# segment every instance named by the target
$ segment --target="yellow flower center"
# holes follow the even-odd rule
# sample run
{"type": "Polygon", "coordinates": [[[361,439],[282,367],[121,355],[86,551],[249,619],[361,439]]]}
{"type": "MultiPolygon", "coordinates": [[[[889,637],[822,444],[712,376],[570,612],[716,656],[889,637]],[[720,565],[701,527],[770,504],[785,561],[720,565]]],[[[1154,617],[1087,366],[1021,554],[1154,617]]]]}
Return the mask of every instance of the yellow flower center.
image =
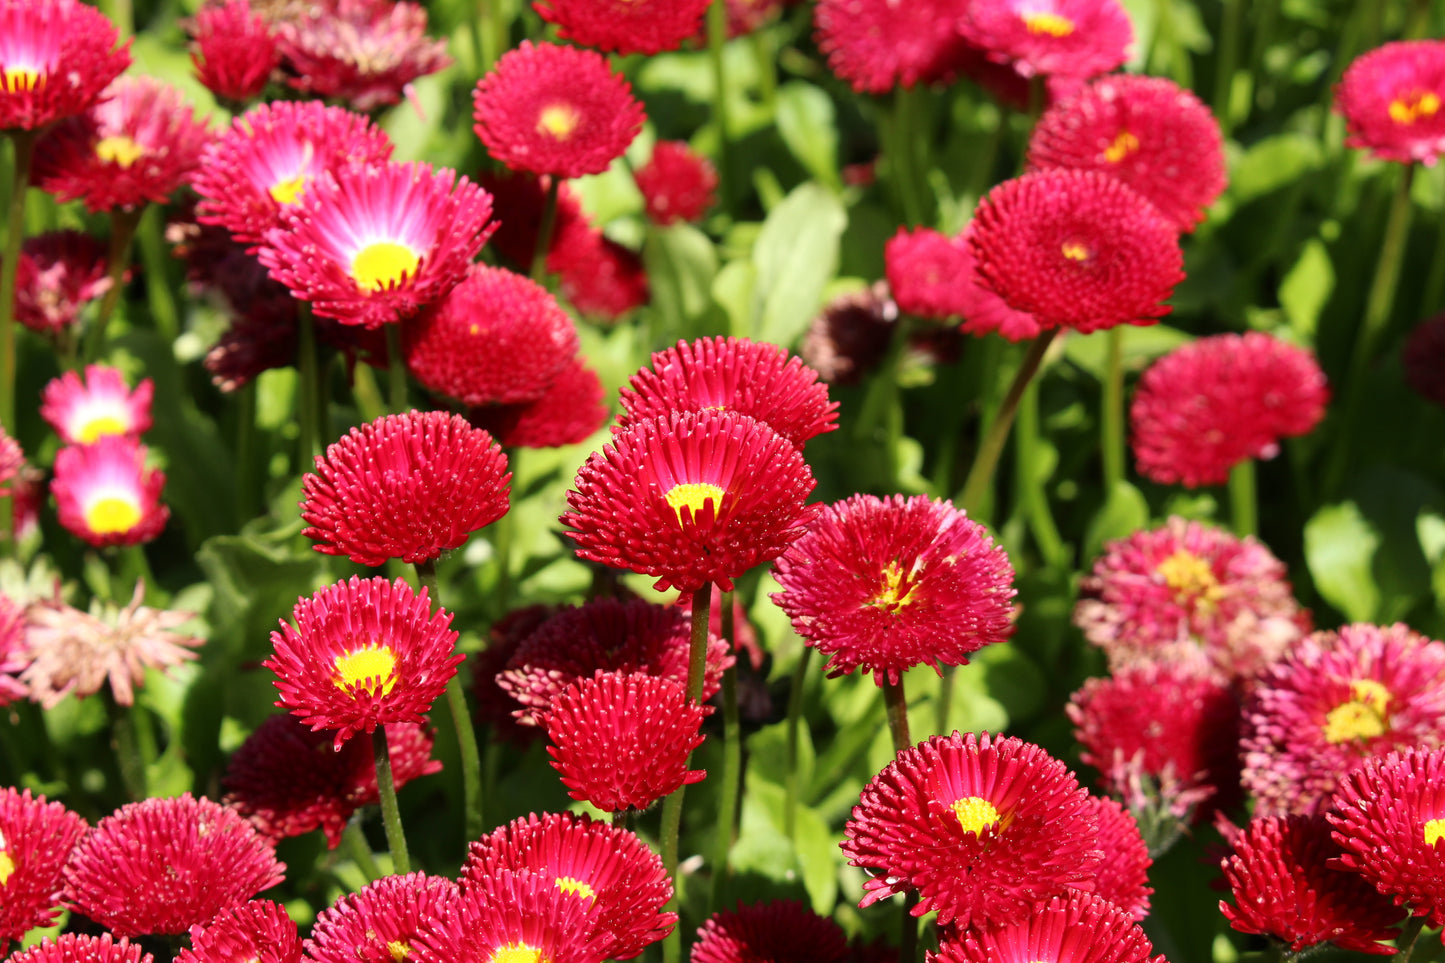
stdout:
{"type": "Polygon", "coordinates": [[[130,137],[123,135],[113,135],[104,138],[96,144],[95,153],[100,161],[113,163],[122,168],[129,168],[146,153],[146,149],[130,137]]]}
{"type": "Polygon", "coordinates": [[[575,894],[585,899],[595,900],[596,892],[589,884],[573,877],[559,877],[556,881],[557,886],[562,892],[575,894]]]}
{"type": "Polygon", "coordinates": [[[1380,736],[1388,729],[1387,711],[1391,696],[1388,690],[1376,680],[1355,680],[1351,684],[1351,699],[1334,708],[1327,714],[1324,732],[1326,741],[1332,744],[1368,739],[1380,736]]]}
{"type": "Polygon", "coordinates": [[[576,128],[581,118],[579,112],[569,104],[561,103],[547,106],[540,111],[536,127],[537,133],[549,135],[560,142],[569,138],[576,128]]]}
{"type": "Polygon", "coordinates": [[[417,268],[420,259],[411,249],[402,244],[392,241],[376,241],[359,250],[352,263],[351,273],[358,286],[364,291],[371,292],[398,285],[417,268]]]}
{"type": "Polygon", "coordinates": [[[1110,163],[1118,164],[1139,148],[1140,144],[1139,140],[1132,132],[1125,130],[1119,133],[1111,144],[1105,151],[1105,159],[1110,163]]]}
{"type": "Polygon", "coordinates": [[[529,946],[523,943],[510,943],[499,948],[490,958],[489,963],[543,963],[540,950],[529,946]]]}
{"type": "Polygon", "coordinates": [[[409,946],[406,942],[400,941],[391,941],[387,943],[388,951],[395,963],[400,963],[408,957],[409,953],[409,946]]]}
{"type": "Polygon", "coordinates": [[[304,172],[277,182],[269,190],[269,194],[278,204],[286,205],[295,204],[303,192],[307,182],[307,178],[304,172]]]}
{"type": "Polygon", "coordinates": [[[1158,564],[1157,570],[1173,593],[1177,603],[1209,612],[1226,594],[1207,562],[1185,549],[1179,549],[1158,564]]]}
{"type": "Polygon", "coordinates": [[[1090,248],[1081,242],[1074,241],[1064,242],[1061,249],[1064,257],[1072,261],[1081,262],[1087,261],[1092,255],[1090,248]]]}
{"type": "Polygon", "coordinates": [[[126,431],[126,425],[120,418],[113,414],[100,414],[90,418],[80,425],[75,434],[82,444],[91,444],[101,437],[108,435],[123,435],[126,431]]]}
{"type": "Polygon", "coordinates": [[[998,825],[1001,816],[991,802],[981,797],[971,796],[954,801],[951,807],[963,831],[980,836],[984,830],[998,825]]]}
{"type": "Polygon", "coordinates": [[[1068,18],[1055,13],[1043,12],[1028,12],[1023,14],[1024,23],[1030,32],[1036,34],[1044,34],[1056,37],[1067,37],[1074,31],[1074,23],[1068,18]]]}
{"type": "Polygon", "coordinates": [[[868,604],[875,607],[893,611],[906,606],[911,603],[914,585],[910,585],[903,591],[904,574],[900,562],[894,559],[883,570],[881,584],[878,592],[868,604]]]}
{"type": "MultiPolygon", "coordinates": [[[[1445,819],[1435,818],[1426,822],[1424,829],[1424,841],[1427,846],[1434,847],[1439,840],[1445,836],[1445,819]]],[[[0,853],[0,883],[3,883],[3,864],[4,856],[0,853]]]]}
{"type": "Polygon", "coordinates": [[[339,688],[345,690],[360,687],[374,695],[387,695],[396,683],[395,671],[396,659],[391,649],[384,645],[372,643],[335,657],[336,676],[333,683],[339,688]]]}
{"type": "Polygon", "coordinates": [[[10,877],[14,872],[16,868],[16,863],[7,852],[0,851],[0,886],[6,885],[10,877]]]}
{"type": "Polygon", "coordinates": [[[675,486],[666,493],[665,498],[669,506],[674,509],[681,525],[683,507],[690,508],[694,518],[698,517],[706,503],[712,501],[715,513],[721,507],[724,491],[721,487],[708,483],[685,483],[675,486]]]}
{"type": "Polygon", "coordinates": [[[1433,91],[1416,91],[1393,100],[1388,109],[1389,117],[1398,124],[1407,126],[1416,123],[1419,119],[1433,117],[1441,109],[1441,98],[1433,91]]]}
{"type": "Polygon", "coordinates": [[[21,67],[11,67],[4,70],[5,89],[9,92],[32,91],[43,84],[43,78],[37,70],[21,67]]]}
{"type": "Polygon", "coordinates": [[[128,532],[142,520],[142,509],[136,500],[115,495],[110,495],[96,500],[85,509],[84,516],[87,525],[92,532],[102,535],[128,532]]]}

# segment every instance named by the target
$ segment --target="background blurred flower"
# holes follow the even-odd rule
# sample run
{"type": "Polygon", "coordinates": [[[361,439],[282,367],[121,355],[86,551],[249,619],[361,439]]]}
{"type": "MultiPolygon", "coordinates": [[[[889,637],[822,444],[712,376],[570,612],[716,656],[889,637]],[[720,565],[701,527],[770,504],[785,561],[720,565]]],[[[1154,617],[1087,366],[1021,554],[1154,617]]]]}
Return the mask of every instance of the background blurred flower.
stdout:
{"type": "Polygon", "coordinates": [[[597,374],[579,355],[558,373],[542,396],[532,401],[511,405],[491,405],[473,409],[467,414],[470,423],[490,432],[503,447],[552,448],[581,443],[605,425],[611,415],[604,401],[605,391],[597,374]]]}
{"type": "Polygon", "coordinates": [[[282,59],[276,36],[266,18],[252,10],[248,0],[218,0],[199,9],[190,28],[192,37],[191,56],[197,79],[220,100],[243,104],[260,96],[282,59]]]}
{"type": "Polygon", "coordinates": [[[717,911],[700,927],[691,952],[690,963],[747,963],[765,959],[771,963],[841,963],[849,958],[849,947],[843,929],[829,917],[819,915],[799,901],[776,899],[745,905],[739,902],[734,911],[717,911]]]}
{"type": "Polygon", "coordinates": [[[892,3],[885,0],[821,0],[814,9],[815,39],[820,51],[827,56],[829,69],[859,93],[886,94],[896,87],[911,88],[923,83],[942,83],[953,79],[968,50],[968,43],[952,29],[951,21],[956,19],[958,4],[952,0],[917,0],[907,3],[892,3]]]}
{"type": "Polygon", "coordinates": [[[646,213],[655,224],[668,225],[679,221],[698,222],[717,201],[716,193],[719,185],[718,174],[711,161],[684,141],[660,141],[655,144],[649,161],[635,172],[636,184],[643,196],[646,213]]]}
{"type": "Polygon", "coordinates": [[[101,435],[93,444],[63,447],[56,455],[51,490],[56,502],[59,521],[71,534],[96,547],[137,545],[152,540],[162,532],[170,515],[169,510],[159,499],[167,477],[163,472],[146,468],[147,449],[132,438],[122,435],[101,435]]]}
{"type": "Polygon", "coordinates": [[[89,303],[102,297],[112,285],[107,273],[108,256],[105,244],[93,236],[79,231],[63,230],[30,237],[24,241],[17,269],[16,319],[33,331],[56,338],[78,325],[81,311],[89,303]]]}
{"type": "Polygon", "coordinates": [[[1445,148],[1445,49],[1445,42],[1434,39],[1387,43],[1356,58],[1344,72],[1336,90],[1335,110],[1344,116],[1349,132],[1347,146],[1366,149],[1381,159],[1403,163],[1421,162],[1433,164],[1445,148]]]}
{"type": "Polygon", "coordinates": [[[559,26],[558,36],[579,46],[594,47],[606,52],[621,54],[653,54],[679,48],[683,41],[697,33],[708,5],[707,0],[567,0],[538,0],[531,5],[544,21],[559,26]]]}
{"type": "Polygon", "coordinates": [[[1117,0],[968,0],[957,27],[965,38],[985,51],[994,62],[1010,64],[1025,77],[1041,74],[1085,78],[1108,72],[1124,64],[1135,40],[1128,14],[1117,0]]]}
{"type": "Polygon", "coordinates": [[[42,394],[41,415],[55,430],[66,444],[77,445],[92,444],[104,435],[122,435],[135,438],[150,429],[152,423],[151,412],[154,385],[150,378],[142,379],[131,392],[118,369],[101,365],[87,365],[82,376],[73,371],[67,371],[47,384],[42,394]]]}

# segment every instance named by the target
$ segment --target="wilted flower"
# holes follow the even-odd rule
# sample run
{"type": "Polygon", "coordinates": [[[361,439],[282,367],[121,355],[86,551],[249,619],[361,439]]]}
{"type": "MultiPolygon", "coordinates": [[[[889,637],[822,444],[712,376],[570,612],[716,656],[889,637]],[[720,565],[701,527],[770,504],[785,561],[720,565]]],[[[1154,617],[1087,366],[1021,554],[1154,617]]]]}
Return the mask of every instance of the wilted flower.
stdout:
{"type": "Polygon", "coordinates": [[[109,83],[130,65],[129,40],[117,48],[118,30],[97,8],[75,0],[3,0],[0,4],[0,63],[4,63],[4,83],[0,85],[0,130],[40,130],[59,120],[80,114],[96,103],[109,83]]]}
{"type": "MultiPolygon", "coordinates": [[[[4,952],[7,941],[20,939],[33,929],[52,925],[59,909],[62,891],[62,872],[76,844],[88,827],[85,820],[58,802],[48,802],[44,796],[32,796],[29,791],[0,786],[0,892],[5,897],[0,902],[0,952],[4,952]]],[[[0,620],[8,599],[0,595],[0,620]]]]}
{"type": "Polygon", "coordinates": [[[805,362],[818,372],[826,383],[842,385],[856,384],[883,360],[899,313],[898,305],[892,300],[887,283],[880,281],[866,289],[841,295],[828,304],[813,321],[804,337],[800,352],[805,362]]]}

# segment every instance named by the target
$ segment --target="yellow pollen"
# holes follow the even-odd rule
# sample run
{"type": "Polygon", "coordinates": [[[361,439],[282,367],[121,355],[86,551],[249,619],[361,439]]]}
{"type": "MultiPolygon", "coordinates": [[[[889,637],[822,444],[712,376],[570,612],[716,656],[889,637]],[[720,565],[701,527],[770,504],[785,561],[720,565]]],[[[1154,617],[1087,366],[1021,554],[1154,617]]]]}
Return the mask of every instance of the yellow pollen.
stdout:
{"type": "Polygon", "coordinates": [[[113,135],[102,139],[96,144],[95,154],[101,161],[113,163],[122,168],[129,168],[146,153],[146,149],[131,138],[123,135],[113,135]]]}
{"type": "Polygon", "coordinates": [[[1074,23],[1066,17],[1057,14],[1044,12],[1023,13],[1024,23],[1030,32],[1036,34],[1045,34],[1055,37],[1067,37],[1074,31],[1074,23]]]}
{"type": "Polygon", "coordinates": [[[1091,253],[1087,246],[1079,242],[1072,241],[1062,244],[1062,253],[1067,259],[1078,262],[1089,260],[1091,253]]]}
{"type": "Polygon", "coordinates": [[[476,337],[480,332],[480,325],[473,323],[469,325],[469,334],[476,337]]]}
{"type": "Polygon", "coordinates": [[[1219,584],[1209,564],[1186,549],[1179,549],[1158,564],[1157,570],[1174,594],[1176,603],[1205,611],[1211,611],[1224,596],[1225,591],[1219,584]]]}
{"type": "Polygon", "coordinates": [[[1421,119],[1434,116],[1441,109],[1441,98],[1432,91],[1416,91],[1392,101],[1388,109],[1389,116],[1396,124],[1410,126],[1421,119]]]}
{"type": "Polygon", "coordinates": [[[1137,137],[1130,131],[1124,130],[1119,133],[1111,144],[1105,151],[1104,157],[1108,162],[1118,164],[1139,148],[1140,143],[1137,137]]]}
{"type": "MultiPolygon", "coordinates": [[[[1424,829],[1424,841],[1427,846],[1434,847],[1439,840],[1445,836],[1445,819],[1435,818],[1426,822],[1424,829]]],[[[4,854],[0,854],[0,883],[3,883],[4,854]]]]}
{"type": "Polygon", "coordinates": [[[5,89],[10,92],[32,91],[43,84],[43,79],[38,71],[27,68],[4,68],[5,89]]]}
{"type": "Polygon", "coordinates": [[[0,886],[4,886],[16,868],[16,863],[7,852],[0,851],[0,886]]]}
{"type": "Polygon", "coordinates": [[[536,127],[537,133],[549,135],[560,142],[568,139],[574,131],[581,119],[578,111],[569,104],[561,103],[547,106],[542,109],[539,115],[536,127]]]}
{"type": "Polygon", "coordinates": [[[419,259],[413,251],[404,245],[393,241],[376,241],[360,250],[352,262],[351,273],[358,286],[364,291],[371,292],[398,285],[418,267],[419,259]]]}
{"type": "Polygon", "coordinates": [[[387,943],[388,951],[395,963],[400,963],[408,957],[410,947],[406,942],[400,941],[391,941],[387,943]]]}
{"type": "Polygon", "coordinates": [[[139,505],[133,500],[113,495],[98,499],[85,509],[84,517],[87,525],[92,532],[103,535],[128,532],[141,521],[142,513],[139,505]]]}
{"type": "Polygon", "coordinates": [[[108,435],[120,435],[126,433],[126,425],[120,418],[111,414],[103,414],[91,418],[82,424],[75,433],[82,444],[91,444],[101,437],[108,435]]]}
{"type": "Polygon", "coordinates": [[[501,946],[490,958],[489,963],[543,963],[540,950],[521,943],[512,943],[501,946]]]}
{"type": "Polygon", "coordinates": [[[287,205],[296,203],[305,188],[307,180],[305,173],[298,173],[297,175],[282,180],[270,187],[269,194],[278,204],[287,205]]]}
{"type": "Polygon", "coordinates": [[[572,893],[589,900],[595,900],[596,892],[590,885],[583,881],[572,877],[559,877],[556,881],[557,886],[563,893],[572,893]]]}
{"type": "Polygon", "coordinates": [[[1387,712],[1391,697],[1389,691],[1376,680],[1355,680],[1351,684],[1351,699],[1334,708],[1327,714],[1324,732],[1326,741],[1332,744],[1375,738],[1385,733],[1388,728],[1387,712]]]}
{"type": "Polygon", "coordinates": [[[903,591],[904,574],[899,561],[893,560],[885,567],[882,574],[882,583],[878,592],[868,604],[874,607],[895,611],[910,604],[913,591],[916,586],[910,585],[903,591]]]}
{"type": "Polygon", "coordinates": [[[959,799],[952,803],[952,809],[959,821],[960,825],[965,832],[981,835],[984,830],[998,825],[1001,817],[993,804],[981,797],[972,796],[959,799]]]}
{"type": "Polygon", "coordinates": [[[665,498],[669,506],[676,511],[680,525],[682,520],[682,510],[684,506],[690,509],[695,519],[699,516],[705,504],[711,500],[715,514],[721,508],[724,490],[718,486],[707,483],[685,483],[675,486],[666,493],[665,498]]]}
{"type": "Polygon", "coordinates": [[[390,647],[372,643],[350,651],[335,658],[336,676],[333,681],[337,687],[344,690],[361,687],[371,694],[384,696],[389,693],[396,683],[395,669],[396,659],[390,647]]]}

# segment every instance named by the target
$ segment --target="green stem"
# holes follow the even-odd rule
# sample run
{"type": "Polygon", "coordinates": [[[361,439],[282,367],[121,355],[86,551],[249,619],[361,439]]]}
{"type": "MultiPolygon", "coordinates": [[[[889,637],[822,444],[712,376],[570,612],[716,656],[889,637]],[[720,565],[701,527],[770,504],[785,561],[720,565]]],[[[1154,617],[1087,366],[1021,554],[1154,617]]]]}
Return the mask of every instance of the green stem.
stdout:
{"type": "Polygon", "coordinates": [[[1279,13],[1280,0],[1255,0],[1253,11],[1256,16],[1253,32],[1253,38],[1248,65],[1245,75],[1248,79],[1250,96],[1243,100],[1246,111],[1250,110],[1258,96],[1259,81],[1266,76],[1264,60],[1272,40],[1279,13]]]}
{"type": "MultiPolygon", "coordinates": [[[[28,189],[36,135],[33,131],[9,131],[13,152],[13,171],[4,254],[0,267],[0,427],[12,436],[19,436],[15,407],[15,385],[17,365],[16,329],[14,320],[18,266],[25,228],[25,201],[28,189]]],[[[4,513],[6,532],[9,528],[9,510],[4,513]]]]}
{"type": "Polygon", "coordinates": [[[914,144],[916,134],[915,93],[900,85],[895,89],[891,121],[891,142],[888,169],[898,194],[905,222],[910,226],[919,226],[925,222],[924,202],[921,193],[920,172],[916,170],[914,144]]]}
{"type": "Polygon", "coordinates": [[[749,43],[752,48],[758,72],[759,84],[759,95],[763,107],[770,113],[775,109],[776,99],[776,81],[777,60],[771,37],[767,29],[756,29],[749,34],[749,43]]]}
{"type": "Polygon", "coordinates": [[[1245,0],[1224,0],[1224,11],[1222,25],[1222,34],[1219,45],[1220,55],[1216,65],[1217,71],[1212,105],[1214,113],[1220,124],[1223,135],[1228,138],[1235,120],[1231,102],[1234,77],[1238,67],[1245,0]]]}
{"type": "MultiPolygon", "coordinates": [[[[492,526],[494,559],[497,571],[493,594],[498,619],[510,609],[512,588],[511,559],[515,537],[515,519],[514,512],[508,511],[492,526]]],[[[515,478],[517,467],[517,450],[508,453],[515,478]]]]}
{"type": "Polygon", "coordinates": [[[393,413],[403,413],[408,410],[407,389],[407,370],[402,348],[400,323],[385,324],[388,359],[389,385],[389,405],[393,413]]]}
{"type": "Polygon", "coordinates": [[[939,696],[936,704],[935,731],[939,734],[945,734],[949,732],[948,725],[956,684],[957,665],[942,665],[939,696]]]}
{"type": "Polygon", "coordinates": [[[92,327],[86,338],[84,355],[87,362],[92,363],[99,361],[106,351],[108,327],[124,292],[124,276],[130,264],[130,251],[139,221],[141,210],[118,209],[112,210],[108,260],[108,276],[110,284],[101,302],[92,327]]]}
{"type": "Polygon", "coordinates": [[[707,48],[713,83],[712,116],[718,135],[717,170],[719,181],[718,195],[720,209],[731,210],[731,200],[737,190],[736,175],[733,164],[732,132],[727,104],[728,89],[724,51],[728,36],[728,20],[726,0],[712,0],[708,8],[706,18],[707,48]]]}
{"type": "Polygon", "coordinates": [[[1431,21],[1431,0],[1415,0],[1412,6],[1404,35],[1405,39],[1419,39],[1427,37],[1430,33],[1431,21]]]}
{"type": "Polygon", "coordinates": [[[910,318],[900,315],[893,328],[887,353],[879,367],[872,377],[858,418],[856,431],[859,439],[866,442],[875,438],[875,432],[880,420],[884,427],[884,488],[891,491],[897,488],[899,472],[899,449],[903,432],[903,416],[898,375],[909,342],[910,318]]]}
{"type": "Polygon", "coordinates": [[[249,382],[237,391],[236,430],[236,459],[235,463],[237,530],[255,516],[258,510],[258,496],[261,485],[256,470],[259,446],[257,436],[257,388],[254,382],[249,382]]]}
{"type": "MultiPolygon", "coordinates": [[[[729,857],[735,831],[739,794],[742,778],[742,751],[738,702],[736,667],[732,665],[725,671],[722,682],[722,702],[724,733],[721,793],[713,855],[713,874],[711,880],[708,906],[710,911],[718,910],[722,883],[728,877],[729,857]]],[[[737,657],[734,645],[733,591],[721,594],[721,630],[729,649],[737,657]]]]}
{"type": "Polygon", "coordinates": [[[376,863],[370,846],[359,824],[354,821],[347,825],[343,833],[343,839],[347,852],[368,883],[380,879],[383,875],[376,863]]]}
{"type": "Polygon", "coordinates": [[[549,177],[549,182],[545,197],[542,215],[538,228],[530,271],[531,280],[541,284],[545,276],[547,259],[555,226],[561,179],[554,175],[549,177]]]}
{"type": "Polygon", "coordinates": [[[1031,343],[996,416],[992,421],[978,449],[958,501],[969,516],[979,520],[980,507],[989,489],[1022,396],[1059,329],[1052,329],[1042,333],[1031,343]]]}
{"type": "Polygon", "coordinates": [[[784,834],[791,841],[795,841],[796,823],[800,786],[798,765],[800,729],[803,723],[802,705],[808,670],[813,648],[804,644],[791,678],[787,713],[785,755],[786,764],[785,786],[784,834]]]}
{"type": "Polygon", "coordinates": [[[1122,359],[1122,326],[1115,326],[1107,331],[1107,365],[1103,393],[1103,414],[1101,424],[1101,441],[1105,498],[1125,479],[1124,382],[1122,359]]]}
{"type": "MultiPolygon", "coordinates": [[[[1419,313],[1422,318],[1435,316],[1445,306],[1440,302],[1445,294],[1445,217],[1441,217],[1439,224],[1435,249],[1425,284],[1422,290],[1419,313]]],[[[1438,180],[1444,172],[1436,172],[1438,180]]]]}
{"type": "Polygon", "coordinates": [[[172,347],[180,334],[180,318],[172,283],[169,276],[173,261],[167,252],[163,236],[163,211],[158,205],[148,205],[141,219],[137,236],[142,261],[148,302],[152,319],[161,338],[172,347]]]}
{"type": "Polygon", "coordinates": [[[1231,472],[1228,485],[1229,489],[1232,522],[1235,534],[1241,537],[1258,534],[1258,519],[1255,465],[1253,459],[1246,459],[1234,467],[1231,472]]]}
{"type": "Polygon", "coordinates": [[[374,370],[370,365],[358,362],[353,371],[352,384],[353,398],[363,422],[372,422],[384,417],[387,412],[387,405],[381,394],[374,370]]]}
{"type": "Polygon", "coordinates": [[[110,720],[114,748],[123,784],[131,800],[138,801],[148,797],[147,776],[147,767],[141,751],[137,728],[137,721],[131,707],[123,707],[116,700],[113,693],[107,688],[102,693],[110,720]]]}
{"type": "Polygon", "coordinates": [[[1039,463],[1041,436],[1039,404],[1039,382],[1033,379],[1028,385],[1020,401],[1017,413],[1018,428],[1015,449],[1017,477],[1015,481],[1024,510],[1041,556],[1048,567],[1061,570],[1068,565],[1068,551],[1062,540],[1051,514],[1039,463]]]}
{"type": "Polygon", "coordinates": [[[302,304],[298,311],[297,357],[298,377],[296,388],[296,410],[299,433],[299,464],[303,472],[312,470],[314,457],[322,452],[317,429],[318,421],[315,409],[318,395],[316,388],[319,367],[314,318],[308,305],[302,304]]]}
{"type": "Polygon", "coordinates": [[[1396,940],[1397,954],[1395,963],[1409,963],[1424,928],[1426,917],[1422,915],[1415,915],[1408,918],[1399,936],[1396,940]]]}
{"type": "MultiPolygon", "coordinates": [[[[901,676],[897,684],[884,680],[883,693],[889,727],[896,753],[901,753],[913,746],[909,730],[906,697],[903,678],[901,676]]],[[[911,911],[917,901],[917,892],[911,892],[903,903],[900,926],[900,946],[898,959],[903,963],[914,963],[917,953],[917,922],[911,911]]]]}
{"type": "Polygon", "coordinates": [[[385,726],[379,724],[372,733],[373,751],[377,781],[385,831],[393,863],[393,874],[404,875],[411,872],[410,859],[400,815],[391,763],[385,726]]]}

